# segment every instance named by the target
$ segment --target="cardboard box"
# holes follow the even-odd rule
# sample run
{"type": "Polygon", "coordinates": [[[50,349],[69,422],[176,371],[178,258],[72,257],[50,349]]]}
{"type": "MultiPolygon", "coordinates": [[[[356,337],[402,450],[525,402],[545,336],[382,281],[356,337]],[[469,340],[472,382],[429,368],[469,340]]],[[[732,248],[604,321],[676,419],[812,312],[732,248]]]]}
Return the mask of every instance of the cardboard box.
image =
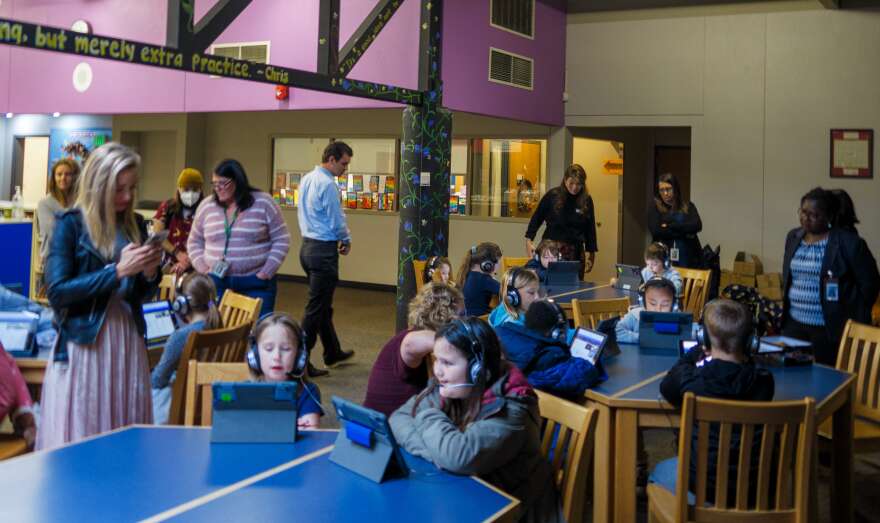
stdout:
{"type": "Polygon", "coordinates": [[[763,288],[759,287],[758,289],[758,293],[768,299],[775,301],[782,301],[783,297],[782,289],[778,287],[767,287],[763,288]]]}
{"type": "Polygon", "coordinates": [[[722,268],[719,281],[719,291],[723,291],[725,288],[734,283],[733,278],[733,272],[722,268]]]}
{"type": "Polygon", "coordinates": [[[759,258],[754,255],[741,251],[737,253],[734,263],[733,272],[740,275],[747,276],[754,276],[763,273],[763,265],[759,258]]]}
{"type": "Polygon", "coordinates": [[[756,283],[759,288],[781,288],[781,273],[767,273],[765,274],[761,274],[756,276],[756,283]]]}
{"type": "Polygon", "coordinates": [[[732,283],[744,286],[751,287],[755,287],[756,285],[755,276],[747,276],[739,274],[733,274],[733,279],[732,283]]]}

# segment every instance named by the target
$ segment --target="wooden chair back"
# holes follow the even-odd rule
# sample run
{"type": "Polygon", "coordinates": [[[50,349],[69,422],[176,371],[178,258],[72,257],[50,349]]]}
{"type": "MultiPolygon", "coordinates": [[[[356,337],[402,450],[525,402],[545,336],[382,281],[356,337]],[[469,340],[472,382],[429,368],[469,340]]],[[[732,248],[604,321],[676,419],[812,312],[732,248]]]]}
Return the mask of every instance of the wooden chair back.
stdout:
{"type": "Polygon", "coordinates": [[[812,452],[815,439],[815,400],[809,397],[799,401],[761,402],[742,402],[699,397],[687,392],[684,399],[679,440],[675,521],[741,522],[745,521],[806,522],[808,515],[808,501],[812,452]],[[707,504],[707,489],[710,425],[717,427],[718,440],[715,479],[714,505],[707,504]],[[698,431],[696,455],[696,485],[689,484],[692,437],[696,426],[698,431]],[[731,459],[736,460],[735,500],[728,500],[728,484],[731,459]],[[752,474],[753,446],[760,437],[757,474],[752,474]],[[731,436],[739,430],[740,442],[738,455],[731,456],[731,436]],[[696,505],[688,506],[688,490],[696,494],[696,505]],[[750,485],[751,476],[756,477],[757,485],[750,485]],[[760,436],[755,433],[761,428],[760,436]]]}
{"type": "Polygon", "coordinates": [[[854,412],[856,416],[880,423],[880,361],[880,327],[868,326],[849,319],[843,333],[838,351],[836,366],[839,370],[847,371],[856,375],[854,412]]]}
{"type": "Polygon", "coordinates": [[[412,263],[416,285],[416,293],[420,292],[424,285],[424,280],[425,269],[427,264],[427,260],[413,260],[412,263]]]}
{"type": "Polygon", "coordinates": [[[682,280],[681,311],[693,313],[695,323],[700,321],[707,297],[711,271],[678,267],[674,267],[681,274],[682,280]]]}
{"type": "Polygon", "coordinates": [[[157,300],[163,300],[172,301],[176,298],[175,279],[175,275],[171,274],[165,274],[160,281],[157,300]]]}
{"type": "Polygon", "coordinates": [[[27,444],[24,438],[11,434],[4,433],[0,435],[0,461],[21,455],[28,452],[27,444]]]}
{"type": "Polygon", "coordinates": [[[711,274],[711,270],[704,270],[676,267],[674,268],[681,274],[682,280],[681,311],[693,313],[695,323],[700,321],[704,307],[706,302],[711,274]]]}
{"type": "Polygon", "coordinates": [[[184,423],[184,391],[186,390],[189,361],[239,363],[244,361],[248,342],[248,337],[252,328],[252,323],[246,323],[241,325],[220,329],[196,332],[190,334],[179,361],[173,386],[169,419],[169,425],[180,425],[184,423]]]}
{"type": "Polygon", "coordinates": [[[629,298],[623,296],[622,298],[590,300],[572,300],[572,304],[573,318],[575,327],[583,327],[589,329],[596,329],[597,325],[603,320],[624,315],[628,312],[630,304],[629,298]]]}
{"type": "Polygon", "coordinates": [[[227,289],[224,293],[218,308],[222,321],[223,327],[232,327],[250,323],[255,325],[259,319],[259,315],[262,305],[262,298],[252,298],[227,289]]]}
{"type": "Polygon", "coordinates": [[[554,484],[562,497],[563,513],[566,521],[570,523],[580,523],[583,518],[584,499],[588,474],[594,446],[594,434],[597,418],[597,411],[559,398],[550,394],[535,390],[538,397],[540,415],[543,419],[541,435],[541,450],[543,455],[548,458],[552,455],[551,464],[554,484]]]}
{"type": "Polygon", "coordinates": [[[248,366],[245,362],[227,363],[199,362],[191,359],[188,363],[188,371],[186,387],[186,401],[184,417],[184,425],[189,426],[199,425],[209,427],[212,423],[212,403],[213,397],[212,384],[216,382],[237,382],[248,381],[250,377],[248,366]]]}
{"type": "Polygon", "coordinates": [[[504,274],[508,271],[507,270],[513,267],[524,267],[528,263],[531,258],[527,257],[514,257],[502,256],[501,261],[501,273],[504,274]]]}

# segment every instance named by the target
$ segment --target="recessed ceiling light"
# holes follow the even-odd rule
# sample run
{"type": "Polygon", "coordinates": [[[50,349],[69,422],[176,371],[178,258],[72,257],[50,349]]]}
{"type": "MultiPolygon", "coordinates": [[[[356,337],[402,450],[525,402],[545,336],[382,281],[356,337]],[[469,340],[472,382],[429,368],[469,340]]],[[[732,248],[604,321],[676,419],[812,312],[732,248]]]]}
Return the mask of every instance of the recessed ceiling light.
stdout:
{"type": "Polygon", "coordinates": [[[5,115],[6,118],[8,119],[13,117],[15,115],[11,112],[7,112],[5,115]]]}
{"type": "Polygon", "coordinates": [[[55,112],[51,115],[56,118],[57,118],[61,116],[61,113],[59,112],[55,112]]]}

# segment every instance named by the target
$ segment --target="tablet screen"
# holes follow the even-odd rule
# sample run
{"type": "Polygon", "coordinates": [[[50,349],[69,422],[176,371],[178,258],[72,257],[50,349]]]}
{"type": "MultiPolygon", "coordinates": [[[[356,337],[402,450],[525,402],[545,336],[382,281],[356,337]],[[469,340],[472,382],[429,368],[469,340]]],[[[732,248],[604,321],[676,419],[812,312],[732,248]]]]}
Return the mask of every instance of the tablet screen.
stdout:
{"type": "Polygon", "coordinates": [[[595,365],[599,358],[607,336],[596,331],[586,329],[579,327],[575,333],[570,348],[572,356],[581,358],[595,365]]]}

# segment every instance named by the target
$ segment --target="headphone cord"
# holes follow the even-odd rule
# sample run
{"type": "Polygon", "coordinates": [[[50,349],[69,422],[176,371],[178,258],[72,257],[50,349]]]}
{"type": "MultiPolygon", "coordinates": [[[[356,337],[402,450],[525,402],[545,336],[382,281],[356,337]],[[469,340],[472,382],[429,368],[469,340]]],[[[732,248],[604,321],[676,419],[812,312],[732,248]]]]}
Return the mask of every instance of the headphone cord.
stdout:
{"type": "Polygon", "coordinates": [[[298,378],[301,385],[301,388],[305,390],[306,394],[314,401],[321,411],[321,415],[326,415],[326,412],[321,403],[320,400],[315,397],[311,392],[309,388],[305,382],[303,377],[301,376],[298,378]]]}

